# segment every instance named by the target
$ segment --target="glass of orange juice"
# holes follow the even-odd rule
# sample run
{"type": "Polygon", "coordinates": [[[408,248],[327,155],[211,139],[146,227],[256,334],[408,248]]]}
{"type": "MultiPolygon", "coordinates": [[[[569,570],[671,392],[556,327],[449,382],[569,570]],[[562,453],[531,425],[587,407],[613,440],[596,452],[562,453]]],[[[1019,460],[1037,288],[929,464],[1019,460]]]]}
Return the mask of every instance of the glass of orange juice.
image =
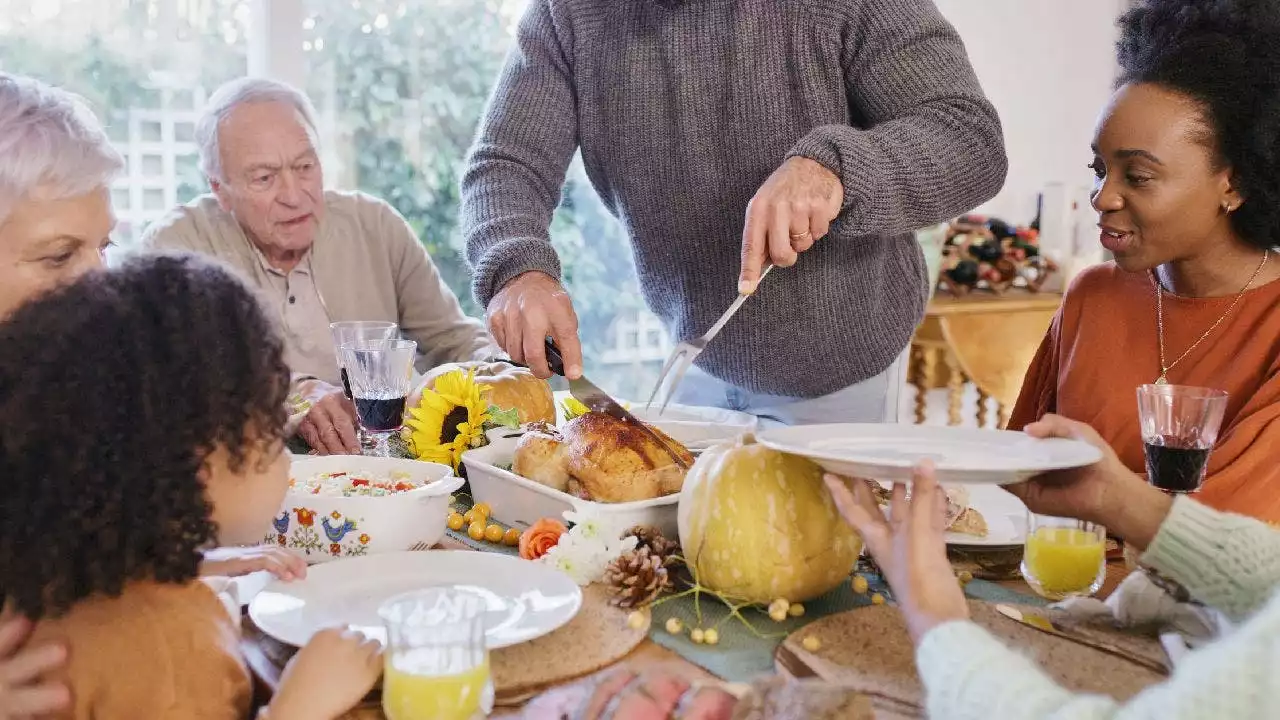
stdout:
{"type": "Polygon", "coordinates": [[[494,698],[484,626],[485,600],[479,595],[452,587],[440,587],[415,591],[390,598],[378,609],[387,632],[381,706],[388,720],[473,720],[486,717],[492,710],[494,698]]]}
{"type": "Polygon", "coordinates": [[[1028,583],[1037,594],[1051,600],[1060,600],[1068,597],[1092,595],[1100,588],[1105,578],[1106,532],[1102,526],[1079,520],[1028,513],[1028,528],[1021,570],[1028,583]]]}

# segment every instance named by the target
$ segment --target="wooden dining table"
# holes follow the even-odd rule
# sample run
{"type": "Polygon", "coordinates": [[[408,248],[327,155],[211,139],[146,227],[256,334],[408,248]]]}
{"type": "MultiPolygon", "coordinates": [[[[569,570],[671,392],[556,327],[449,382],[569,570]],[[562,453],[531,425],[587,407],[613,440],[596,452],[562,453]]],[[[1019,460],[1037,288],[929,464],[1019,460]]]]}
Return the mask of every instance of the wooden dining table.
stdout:
{"type": "MultiPolygon", "coordinates": [[[[255,699],[258,705],[264,705],[279,686],[281,670],[294,650],[267,636],[257,628],[246,614],[243,619],[242,652],[255,680],[255,699]]],[[[671,671],[686,679],[707,682],[721,680],[711,673],[650,639],[645,639],[625,658],[603,672],[625,669],[639,673],[659,669],[671,671]]],[[[1130,571],[1121,558],[1108,561],[1105,581],[1097,596],[1102,598],[1108,596],[1130,571]]],[[[347,716],[345,720],[375,720],[383,717],[374,700],[370,700],[347,716]]],[[[525,701],[495,708],[490,718],[522,718],[525,701]]],[[[997,581],[1001,585],[1012,590],[1030,595],[1032,591],[1025,581],[1020,579],[997,581]]],[[[436,547],[443,549],[476,551],[463,543],[447,538],[436,547]]]]}

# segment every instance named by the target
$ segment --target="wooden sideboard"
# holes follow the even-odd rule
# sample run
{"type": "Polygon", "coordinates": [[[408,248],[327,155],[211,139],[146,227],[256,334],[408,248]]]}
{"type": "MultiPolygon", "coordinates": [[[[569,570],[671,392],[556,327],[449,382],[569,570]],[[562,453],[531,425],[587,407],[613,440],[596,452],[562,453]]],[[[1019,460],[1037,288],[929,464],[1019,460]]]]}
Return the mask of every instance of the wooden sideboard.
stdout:
{"type": "Polygon", "coordinates": [[[977,388],[980,402],[976,420],[979,426],[984,426],[986,400],[993,399],[996,403],[999,428],[1005,427],[1028,367],[1061,301],[1059,294],[1018,292],[999,296],[988,293],[974,293],[959,299],[939,292],[929,304],[925,318],[918,329],[911,345],[908,381],[916,390],[915,421],[922,424],[925,420],[927,390],[948,388],[948,425],[959,425],[962,421],[962,400],[966,383],[973,383],[977,388]]]}

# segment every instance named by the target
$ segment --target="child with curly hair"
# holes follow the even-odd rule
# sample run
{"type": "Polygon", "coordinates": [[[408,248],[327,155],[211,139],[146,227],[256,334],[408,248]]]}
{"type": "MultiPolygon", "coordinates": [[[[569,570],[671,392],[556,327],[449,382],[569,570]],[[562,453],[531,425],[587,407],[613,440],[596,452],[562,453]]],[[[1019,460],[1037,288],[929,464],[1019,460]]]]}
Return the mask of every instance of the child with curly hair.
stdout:
{"type": "MultiPolygon", "coordinates": [[[[0,329],[0,472],[8,484],[0,502],[0,605],[37,622],[33,640],[61,642],[70,651],[62,676],[72,691],[71,718],[244,718],[250,713],[252,683],[239,649],[238,616],[199,575],[203,550],[211,545],[255,542],[281,503],[288,484],[288,457],[282,442],[289,375],[276,332],[244,285],[225,269],[191,256],[134,258],[118,270],[94,273],[18,308],[0,329]]],[[[322,633],[297,654],[266,714],[273,720],[336,717],[354,706],[374,684],[380,671],[378,643],[336,628],[322,633]]]]}

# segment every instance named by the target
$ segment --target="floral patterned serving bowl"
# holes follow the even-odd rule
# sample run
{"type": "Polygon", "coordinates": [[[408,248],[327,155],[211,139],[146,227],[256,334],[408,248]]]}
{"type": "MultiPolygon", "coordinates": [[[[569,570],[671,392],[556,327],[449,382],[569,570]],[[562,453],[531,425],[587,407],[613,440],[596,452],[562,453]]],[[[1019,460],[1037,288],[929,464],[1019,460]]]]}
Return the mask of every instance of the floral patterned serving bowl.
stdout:
{"type": "Polygon", "coordinates": [[[315,563],[339,558],[407,550],[419,545],[435,545],[444,535],[451,494],[464,483],[447,465],[406,459],[349,455],[320,456],[294,456],[289,472],[296,485],[287,492],[281,508],[264,539],[265,543],[285,547],[315,563]],[[397,477],[421,486],[414,489],[381,496],[316,495],[303,488],[308,479],[324,473],[347,473],[383,477],[397,477]]]}

